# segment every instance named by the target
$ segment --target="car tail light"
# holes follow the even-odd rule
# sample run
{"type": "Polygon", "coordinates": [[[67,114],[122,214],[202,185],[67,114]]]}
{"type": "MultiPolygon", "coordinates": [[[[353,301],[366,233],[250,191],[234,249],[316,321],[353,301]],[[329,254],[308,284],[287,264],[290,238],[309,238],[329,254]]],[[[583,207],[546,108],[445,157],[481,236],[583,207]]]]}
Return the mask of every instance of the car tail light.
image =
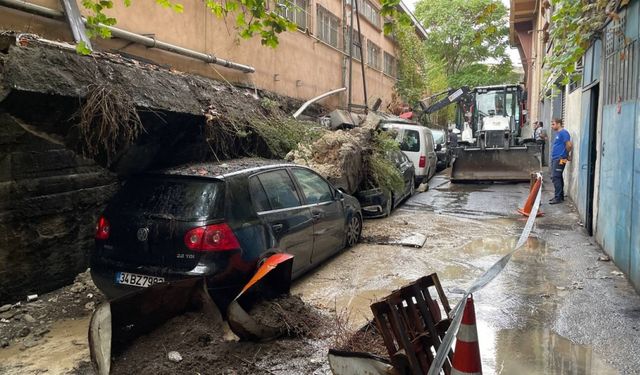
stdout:
{"type": "Polygon", "coordinates": [[[426,156],[422,155],[421,155],[419,159],[419,168],[424,168],[426,165],[426,156]]]}
{"type": "Polygon", "coordinates": [[[185,234],[184,241],[185,245],[191,250],[198,251],[224,251],[236,249],[240,247],[236,237],[231,229],[225,222],[221,224],[217,224],[194,228],[190,230],[185,234]]]}
{"type": "Polygon", "coordinates": [[[110,224],[108,220],[103,216],[101,216],[98,220],[96,226],[95,239],[103,240],[107,240],[109,238],[110,232],[110,224]]]}

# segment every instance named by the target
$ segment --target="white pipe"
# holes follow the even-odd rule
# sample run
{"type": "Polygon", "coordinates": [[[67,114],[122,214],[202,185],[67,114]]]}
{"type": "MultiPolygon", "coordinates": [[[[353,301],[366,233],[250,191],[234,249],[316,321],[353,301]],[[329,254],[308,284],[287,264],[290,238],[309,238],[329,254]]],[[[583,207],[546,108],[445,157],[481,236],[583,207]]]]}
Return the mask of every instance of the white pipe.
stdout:
{"type": "Polygon", "coordinates": [[[327,92],[309,100],[302,105],[293,115],[293,117],[297,119],[298,116],[311,104],[326,97],[347,90],[346,86],[341,88],[337,89],[327,92]]]}
{"type": "MultiPolygon", "coordinates": [[[[203,61],[207,63],[215,64],[247,73],[251,73],[255,72],[255,68],[216,57],[212,55],[206,54],[157,40],[154,38],[144,36],[118,28],[99,24],[100,27],[105,27],[110,30],[113,36],[149,47],[163,50],[203,61]]],[[[49,18],[58,19],[64,18],[64,13],[58,10],[52,9],[23,1],[17,0],[0,0],[0,5],[49,18]]],[[[83,17],[83,22],[87,25],[87,20],[83,17]]]]}

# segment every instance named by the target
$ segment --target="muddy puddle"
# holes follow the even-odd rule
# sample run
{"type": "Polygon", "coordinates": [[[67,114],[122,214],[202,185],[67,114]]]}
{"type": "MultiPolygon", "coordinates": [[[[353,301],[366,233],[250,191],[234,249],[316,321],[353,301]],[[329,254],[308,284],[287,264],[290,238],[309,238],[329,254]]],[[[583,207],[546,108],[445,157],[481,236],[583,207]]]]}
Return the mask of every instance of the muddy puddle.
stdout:
{"type": "Polygon", "coordinates": [[[483,364],[483,372],[487,374],[568,374],[601,375],[618,374],[619,372],[608,364],[594,352],[591,347],[577,344],[545,328],[521,329],[507,329],[495,331],[495,329],[479,323],[478,327],[483,364]]]}
{"type": "Polygon", "coordinates": [[[87,329],[89,322],[89,317],[80,319],[59,321],[52,326],[50,331],[40,341],[37,345],[26,349],[18,345],[13,345],[4,349],[0,349],[0,373],[7,375],[17,375],[46,373],[51,374],[64,374],[70,372],[83,360],[89,359],[89,352],[87,338],[87,329]]]}

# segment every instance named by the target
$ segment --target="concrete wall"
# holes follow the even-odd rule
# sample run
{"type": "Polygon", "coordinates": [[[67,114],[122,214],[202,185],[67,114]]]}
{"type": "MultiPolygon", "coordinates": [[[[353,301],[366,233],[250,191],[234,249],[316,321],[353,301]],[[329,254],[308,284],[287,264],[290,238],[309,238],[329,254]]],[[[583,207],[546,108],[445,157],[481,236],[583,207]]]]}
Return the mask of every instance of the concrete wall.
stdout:
{"type": "MultiPolygon", "coordinates": [[[[217,19],[199,0],[185,0],[183,14],[179,14],[149,2],[135,2],[127,9],[117,0],[113,9],[107,12],[118,20],[117,27],[137,33],[153,35],[159,40],[255,67],[256,73],[247,74],[134,44],[118,39],[94,41],[101,49],[111,49],[141,57],[179,70],[275,92],[282,95],[305,100],[330,90],[345,86],[345,70],[348,65],[344,52],[321,41],[316,37],[316,11],[318,4],[342,20],[342,2],[338,0],[311,0],[308,9],[308,30],[287,32],[280,35],[280,45],[275,49],[261,45],[259,38],[241,39],[236,34],[234,16],[230,16],[228,20],[217,19]]],[[[368,97],[370,104],[378,97],[383,99],[383,109],[389,103],[395,79],[382,72],[384,64],[383,51],[395,56],[395,46],[392,40],[384,35],[381,30],[361,17],[364,57],[366,63],[366,41],[370,40],[382,49],[380,56],[381,70],[366,67],[368,97]]],[[[1,7],[0,24],[2,28],[35,33],[54,40],[72,41],[68,26],[64,23],[1,7]]],[[[360,64],[354,63],[353,102],[359,104],[364,101],[360,64]]],[[[323,104],[330,106],[346,105],[346,93],[326,99],[323,104]]],[[[54,0],[34,0],[31,2],[60,10],[60,3],[54,0]]],[[[342,48],[342,28],[339,33],[339,47],[342,48]]],[[[342,26],[349,23],[341,21],[342,26]]]]}
{"type": "Polygon", "coordinates": [[[70,283],[76,275],[86,269],[88,251],[93,245],[95,221],[115,189],[114,176],[87,159],[80,157],[60,144],[54,137],[46,135],[0,111],[0,204],[0,304],[24,299],[27,293],[43,293],[70,283]]]}
{"type": "Polygon", "coordinates": [[[564,174],[565,182],[565,193],[570,197],[573,202],[577,202],[578,194],[578,189],[583,187],[579,186],[579,177],[580,165],[578,161],[580,160],[580,150],[582,126],[582,91],[580,87],[571,92],[566,94],[564,126],[566,130],[570,133],[573,146],[573,150],[572,161],[567,164],[564,174]]]}

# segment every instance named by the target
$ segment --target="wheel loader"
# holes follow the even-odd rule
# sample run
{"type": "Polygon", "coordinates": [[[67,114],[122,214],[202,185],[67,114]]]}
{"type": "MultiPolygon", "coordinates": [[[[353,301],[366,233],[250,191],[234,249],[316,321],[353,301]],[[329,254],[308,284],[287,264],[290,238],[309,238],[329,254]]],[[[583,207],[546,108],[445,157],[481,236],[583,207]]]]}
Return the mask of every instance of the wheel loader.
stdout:
{"type": "Polygon", "coordinates": [[[423,105],[424,112],[430,114],[450,104],[457,103],[456,120],[456,127],[460,132],[461,136],[458,143],[458,147],[452,148],[452,165],[450,178],[452,182],[503,181],[510,182],[529,181],[532,173],[541,171],[541,148],[532,139],[523,137],[524,115],[523,107],[524,99],[523,88],[519,85],[505,85],[478,87],[471,89],[465,87],[455,90],[449,90],[446,97],[429,106],[423,105]]]}

